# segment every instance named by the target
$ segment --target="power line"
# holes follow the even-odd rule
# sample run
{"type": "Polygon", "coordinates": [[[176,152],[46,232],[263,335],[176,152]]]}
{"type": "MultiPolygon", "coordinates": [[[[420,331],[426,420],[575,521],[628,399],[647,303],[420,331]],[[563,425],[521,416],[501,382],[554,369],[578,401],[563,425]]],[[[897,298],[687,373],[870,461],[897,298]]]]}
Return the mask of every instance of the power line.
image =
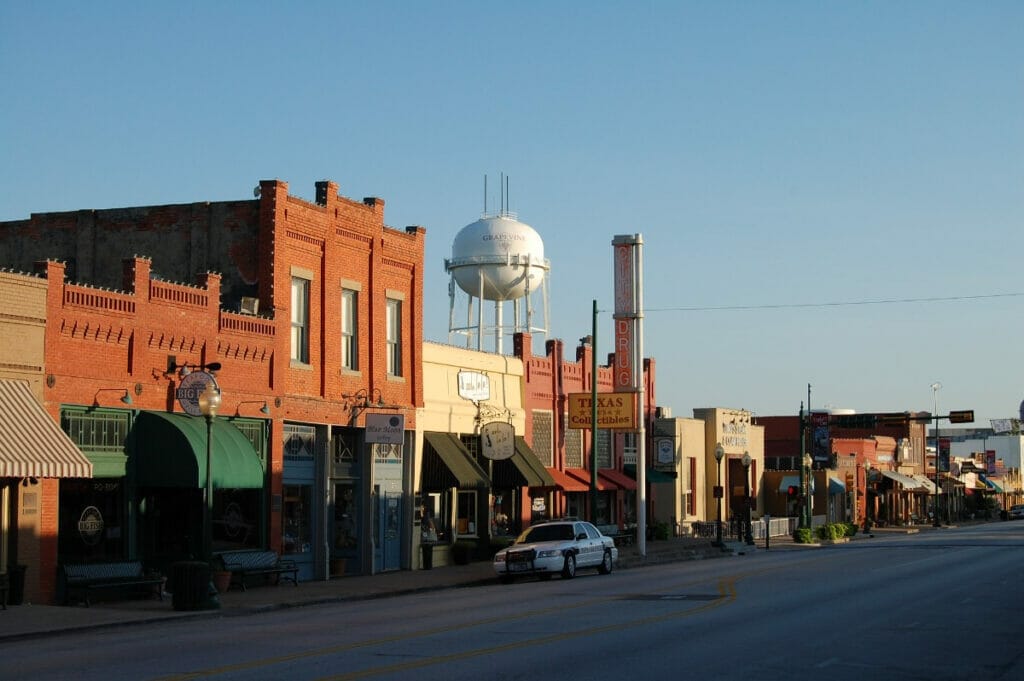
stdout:
{"type": "Polygon", "coordinates": [[[779,309],[816,308],[852,306],[946,302],[1015,297],[1024,296],[1024,292],[1005,293],[964,296],[884,299],[868,300],[810,303],[787,303],[752,305],[722,306],[670,307],[651,307],[645,308],[645,312],[679,311],[690,312],[717,311],[731,311],[779,309]]]}

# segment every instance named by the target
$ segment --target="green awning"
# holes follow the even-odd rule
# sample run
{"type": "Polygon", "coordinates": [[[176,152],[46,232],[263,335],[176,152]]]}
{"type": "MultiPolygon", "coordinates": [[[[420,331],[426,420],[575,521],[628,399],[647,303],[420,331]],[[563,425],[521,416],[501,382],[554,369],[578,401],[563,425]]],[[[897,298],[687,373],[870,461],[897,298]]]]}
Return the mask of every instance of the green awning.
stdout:
{"type": "Polygon", "coordinates": [[[471,488],[484,488],[489,487],[487,476],[458,438],[450,433],[424,432],[424,440],[427,445],[424,458],[422,489],[426,491],[437,491],[452,487],[471,488]]]}
{"type": "Polygon", "coordinates": [[[526,480],[529,487],[555,487],[555,481],[544,465],[540,461],[522,436],[515,436],[515,454],[511,460],[526,480]]]}
{"type": "MultiPolygon", "coordinates": [[[[647,467],[646,472],[646,482],[649,484],[655,484],[675,482],[676,477],[668,473],[647,467]]],[[[635,480],[636,476],[637,468],[635,464],[623,464],[623,472],[635,480]]]]}
{"type": "MultiPolygon", "coordinates": [[[[174,413],[143,411],[138,416],[128,440],[129,458],[134,464],[136,486],[205,488],[206,482],[207,423],[204,418],[174,413]]],[[[211,458],[213,486],[218,489],[258,489],[264,486],[265,473],[260,458],[250,442],[235,426],[222,419],[214,419],[212,423],[211,458]]]]}

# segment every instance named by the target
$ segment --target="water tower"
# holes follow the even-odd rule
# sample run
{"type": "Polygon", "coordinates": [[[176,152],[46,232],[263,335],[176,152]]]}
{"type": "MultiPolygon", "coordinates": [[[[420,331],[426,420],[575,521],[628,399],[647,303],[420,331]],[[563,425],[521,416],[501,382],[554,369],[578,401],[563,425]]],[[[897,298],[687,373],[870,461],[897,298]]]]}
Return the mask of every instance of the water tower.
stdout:
{"type": "Polygon", "coordinates": [[[503,354],[503,337],[516,332],[547,333],[548,305],[547,276],[550,268],[540,236],[532,227],[517,220],[515,214],[505,210],[504,206],[497,215],[484,214],[480,219],[464,227],[457,235],[452,246],[452,257],[445,260],[445,268],[450,277],[449,343],[457,333],[466,336],[466,346],[483,350],[483,336],[493,333],[495,353],[503,354]],[[456,298],[466,298],[466,318],[461,324],[456,319],[456,298]],[[534,299],[539,293],[542,319],[537,324],[534,299]],[[505,316],[504,308],[510,301],[512,305],[512,316],[510,320],[505,316]],[[484,301],[493,301],[493,312],[487,316],[484,301]]]}

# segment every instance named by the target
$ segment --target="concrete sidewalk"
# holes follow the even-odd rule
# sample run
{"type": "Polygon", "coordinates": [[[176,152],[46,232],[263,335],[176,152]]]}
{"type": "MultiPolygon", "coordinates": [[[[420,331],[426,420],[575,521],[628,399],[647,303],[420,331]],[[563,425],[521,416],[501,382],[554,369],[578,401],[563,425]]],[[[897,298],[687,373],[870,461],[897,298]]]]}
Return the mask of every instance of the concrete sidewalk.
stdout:
{"type": "MultiPolygon", "coordinates": [[[[213,610],[181,611],[174,609],[172,595],[165,595],[163,601],[154,598],[144,599],[101,601],[90,606],[10,605],[6,611],[0,610],[0,641],[51,635],[97,628],[137,625],[144,623],[203,618],[237,616],[301,606],[378,598],[443,589],[465,587],[497,582],[490,561],[422,570],[397,571],[368,576],[351,576],[322,581],[301,582],[297,587],[287,583],[276,586],[257,586],[244,591],[233,589],[218,596],[221,607],[213,610]]],[[[734,552],[712,547],[707,539],[676,538],[666,541],[651,541],[646,544],[647,556],[641,557],[636,546],[622,548],[616,569],[633,569],[655,564],[734,556],[734,552]]],[[[772,549],[778,543],[772,539],[772,549]]]]}

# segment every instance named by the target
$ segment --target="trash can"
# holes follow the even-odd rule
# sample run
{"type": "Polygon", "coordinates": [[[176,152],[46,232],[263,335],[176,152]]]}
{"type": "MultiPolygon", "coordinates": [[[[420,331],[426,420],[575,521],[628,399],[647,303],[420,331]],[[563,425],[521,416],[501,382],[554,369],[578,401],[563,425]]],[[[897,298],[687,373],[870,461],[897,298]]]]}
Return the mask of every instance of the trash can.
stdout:
{"type": "Polygon", "coordinates": [[[172,564],[171,571],[172,606],[176,610],[192,610],[215,609],[219,608],[220,604],[211,582],[211,569],[209,564],[201,561],[183,561],[172,564]]]}
{"type": "Polygon", "coordinates": [[[433,543],[425,542],[421,543],[422,561],[422,569],[427,570],[432,570],[433,554],[433,550],[434,546],[433,543]]]}
{"type": "Polygon", "coordinates": [[[22,605],[24,598],[25,575],[27,569],[27,565],[8,565],[9,590],[8,597],[8,604],[13,605],[22,605]]]}

